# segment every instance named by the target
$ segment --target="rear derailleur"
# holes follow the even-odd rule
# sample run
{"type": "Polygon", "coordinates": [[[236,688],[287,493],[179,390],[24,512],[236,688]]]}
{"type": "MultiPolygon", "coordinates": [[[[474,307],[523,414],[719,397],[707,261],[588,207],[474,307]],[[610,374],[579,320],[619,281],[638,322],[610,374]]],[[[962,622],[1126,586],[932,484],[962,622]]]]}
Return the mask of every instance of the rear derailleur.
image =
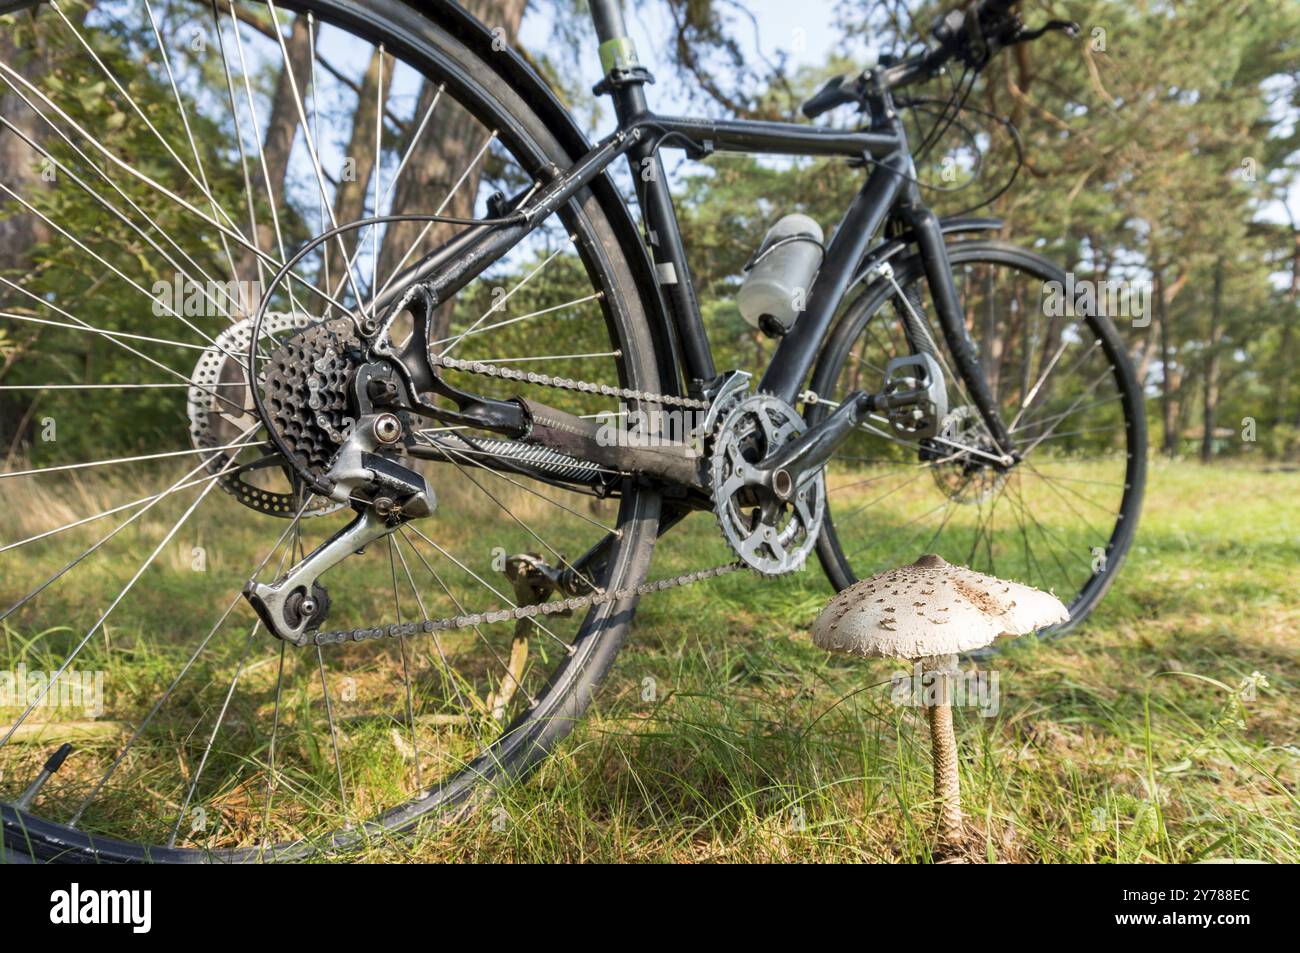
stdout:
{"type": "Polygon", "coordinates": [[[377,452],[400,443],[405,428],[396,413],[384,412],[361,416],[342,445],[328,476],[333,485],[332,499],[350,504],[358,516],[291,568],[281,579],[269,584],[249,581],[243,593],[273,635],[298,646],[307,644],[328,614],[330,602],[326,588],[318,582],[322,574],[353,554],[393,532],[409,520],[430,516],[436,505],[435,496],[422,475],[377,452]]]}

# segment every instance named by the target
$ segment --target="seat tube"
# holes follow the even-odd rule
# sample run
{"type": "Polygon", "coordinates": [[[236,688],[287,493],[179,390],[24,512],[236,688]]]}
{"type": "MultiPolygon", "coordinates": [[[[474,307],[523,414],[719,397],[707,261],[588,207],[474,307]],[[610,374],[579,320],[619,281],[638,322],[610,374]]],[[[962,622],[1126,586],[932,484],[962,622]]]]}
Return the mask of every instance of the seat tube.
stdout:
{"type": "MultiPolygon", "coordinates": [[[[656,145],[645,136],[627,155],[644,223],[655,279],[667,305],[688,377],[688,388],[697,394],[716,377],[715,365],[700,312],[681,237],[680,228],[656,145]]],[[[641,67],[633,44],[627,32],[619,0],[591,0],[590,7],[600,47],[601,64],[621,129],[629,127],[634,119],[648,112],[643,84],[651,77],[641,67]]]]}

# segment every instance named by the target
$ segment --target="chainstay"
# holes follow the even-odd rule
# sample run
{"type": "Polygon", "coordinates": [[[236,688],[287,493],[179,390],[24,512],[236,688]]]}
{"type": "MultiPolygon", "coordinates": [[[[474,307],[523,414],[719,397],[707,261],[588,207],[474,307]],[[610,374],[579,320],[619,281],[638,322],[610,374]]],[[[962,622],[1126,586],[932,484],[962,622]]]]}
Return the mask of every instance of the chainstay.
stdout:
{"type": "MultiPolygon", "coordinates": [[[[442,618],[314,633],[309,644],[322,645],[402,637],[554,615],[678,588],[725,575],[745,567],[744,562],[734,562],[632,587],[609,591],[604,590],[560,600],[442,618]]],[[[461,360],[444,356],[434,356],[431,361],[434,366],[537,386],[618,397],[627,400],[704,410],[709,408],[710,401],[672,395],[658,394],[610,385],[553,376],[477,361],[461,360]]]]}
{"type": "Polygon", "coordinates": [[[611,591],[604,590],[553,602],[538,603],[484,612],[380,626],[314,633],[309,644],[320,645],[403,637],[512,621],[524,620],[564,613],[682,587],[725,575],[747,567],[738,561],[669,578],[611,591]]]}
{"type": "Polygon", "coordinates": [[[519,382],[537,386],[618,397],[626,400],[660,404],[694,409],[707,410],[710,405],[709,401],[693,398],[639,391],[627,388],[524,371],[504,366],[476,361],[461,360],[444,356],[436,356],[431,359],[433,366],[474,374],[519,382]]]}

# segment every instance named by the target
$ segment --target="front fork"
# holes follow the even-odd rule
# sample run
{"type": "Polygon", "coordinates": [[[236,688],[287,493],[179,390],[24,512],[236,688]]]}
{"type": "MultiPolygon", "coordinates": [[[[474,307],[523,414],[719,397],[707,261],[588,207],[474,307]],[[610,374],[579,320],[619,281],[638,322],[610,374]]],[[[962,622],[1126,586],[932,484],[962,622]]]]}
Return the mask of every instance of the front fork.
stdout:
{"type": "Polygon", "coordinates": [[[1019,455],[1002,418],[980,363],[976,347],[967,332],[962,304],[956,289],[939,218],[929,209],[919,203],[910,201],[900,206],[900,218],[910,226],[917,245],[942,332],[953,362],[952,372],[964,382],[970,396],[990,435],[1002,454],[1013,460],[1019,460],[1019,455]]]}

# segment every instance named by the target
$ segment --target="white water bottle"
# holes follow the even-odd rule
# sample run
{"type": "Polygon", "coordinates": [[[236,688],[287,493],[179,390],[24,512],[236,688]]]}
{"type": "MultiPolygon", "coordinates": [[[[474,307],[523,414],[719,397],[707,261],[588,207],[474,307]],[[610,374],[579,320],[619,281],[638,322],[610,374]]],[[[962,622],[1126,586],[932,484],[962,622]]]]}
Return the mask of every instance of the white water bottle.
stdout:
{"type": "Polygon", "coordinates": [[[822,229],[815,220],[801,213],[792,213],[781,218],[769,230],[747,270],[747,274],[738,295],[737,302],[742,315],[749,324],[773,336],[780,336],[788,331],[805,306],[807,295],[824,254],[822,229]]]}

